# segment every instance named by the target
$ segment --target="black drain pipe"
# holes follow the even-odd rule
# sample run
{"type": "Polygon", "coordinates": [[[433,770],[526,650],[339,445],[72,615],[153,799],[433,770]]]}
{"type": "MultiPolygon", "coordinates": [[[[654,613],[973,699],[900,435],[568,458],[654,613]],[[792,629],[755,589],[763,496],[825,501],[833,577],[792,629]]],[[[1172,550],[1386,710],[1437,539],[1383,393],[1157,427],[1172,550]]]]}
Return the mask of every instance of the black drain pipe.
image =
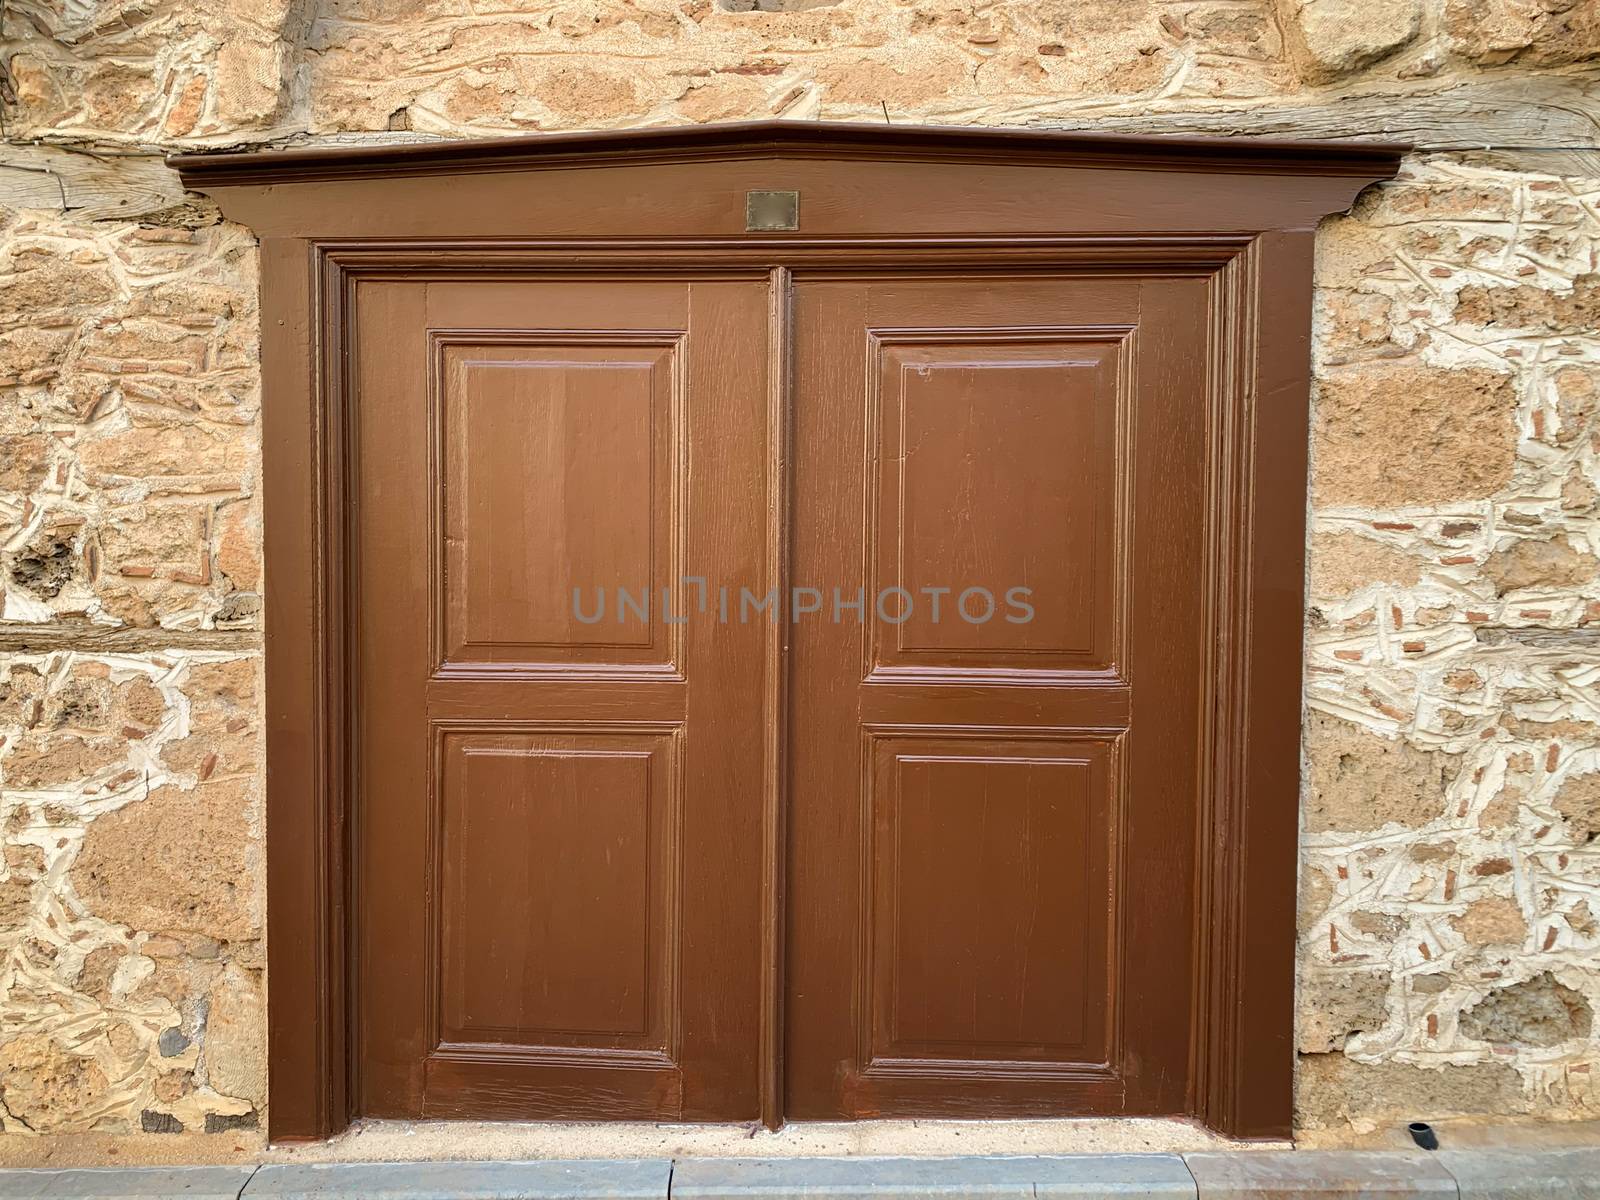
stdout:
{"type": "Polygon", "coordinates": [[[1413,1121],[1406,1127],[1413,1141],[1423,1150],[1431,1151],[1439,1149],[1439,1140],[1436,1133],[1429,1123],[1421,1121],[1413,1121]]]}

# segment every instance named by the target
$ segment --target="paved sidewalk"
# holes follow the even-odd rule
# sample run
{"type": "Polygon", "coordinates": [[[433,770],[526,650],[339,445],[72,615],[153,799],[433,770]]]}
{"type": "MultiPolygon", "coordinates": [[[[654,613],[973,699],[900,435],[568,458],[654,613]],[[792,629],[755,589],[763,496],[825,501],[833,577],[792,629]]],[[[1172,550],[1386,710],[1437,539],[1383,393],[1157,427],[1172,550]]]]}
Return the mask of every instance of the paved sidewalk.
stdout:
{"type": "Polygon", "coordinates": [[[1401,1153],[1382,1151],[1260,1151],[1171,1154],[1087,1154],[1043,1157],[695,1159],[426,1163],[275,1164],[262,1166],[40,1170],[0,1170],[0,1196],[111,1200],[171,1197],[192,1200],[563,1200],[786,1200],[791,1197],[822,1197],[831,1200],[967,1200],[1313,1200],[1318,1197],[1433,1198],[1440,1200],[1600,1200],[1600,1147],[1521,1152],[1500,1150],[1401,1153]]]}

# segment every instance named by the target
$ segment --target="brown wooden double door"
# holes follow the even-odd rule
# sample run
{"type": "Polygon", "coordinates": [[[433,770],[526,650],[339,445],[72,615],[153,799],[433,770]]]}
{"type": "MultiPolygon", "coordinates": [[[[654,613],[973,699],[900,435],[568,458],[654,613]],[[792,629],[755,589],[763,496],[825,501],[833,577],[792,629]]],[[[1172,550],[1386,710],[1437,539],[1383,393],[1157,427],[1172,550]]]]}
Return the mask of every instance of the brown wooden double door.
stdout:
{"type": "Polygon", "coordinates": [[[353,929],[356,1107],[367,1115],[749,1120],[779,1105],[789,1118],[1179,1113],[1189,1105],[1197,758],[1201,713],[1207,293],[1203,278],[1031,273],[816,273],[794,272],[364,280],[352,310],[356,777],[353,929]]]}

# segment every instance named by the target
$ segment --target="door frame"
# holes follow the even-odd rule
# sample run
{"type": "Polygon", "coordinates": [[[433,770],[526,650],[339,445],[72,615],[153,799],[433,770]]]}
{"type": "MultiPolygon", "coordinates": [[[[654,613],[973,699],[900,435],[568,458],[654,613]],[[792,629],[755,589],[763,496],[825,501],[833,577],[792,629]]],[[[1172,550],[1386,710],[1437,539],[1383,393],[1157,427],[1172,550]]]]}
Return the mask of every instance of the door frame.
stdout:
{"type": "MultiPolygon", "coordinates": [[[[766,276],[772,281],[769,476],[772,496],[787,497],[789,387],[781,312],[792,272],[870,274],[994,268],[1033,272],[1203,276],[1208,282],[1206,582],[1198,844],[1190,1114],[1233,1137],[1283,1136],[1291,1130],[1301,689],[1313,234],[1316,217],[1345,208],[1365,184],[1394,175],[1403,146],[1265,142],[775,123],[350,150],[181,155],[172,160],[187,186],[218,196],[227,214],[264,232],[261,251],[266,628],[269,1130],[273,1142],[328,1138],[353,1119],[352,825],[354,636],[351,358],[345,340],[364,279],[535,274],[700,273],[766,276]],[[456,240],[457,207],[504,175],[544,169],[732,166],[755,188],[785,154],[809,162],[932,164],[977,187],[969,163],[1058,168],[1039,178],[1061,213],[947,232],[962,196],[928,195],[916,176],[886,201],[911,233],[853,231],[850,216],[825,215],[820,236],[736,232],[731,192],[710,215],[667,210],[627,236],[559,236],[531,236],[527,227],[567,220],[559,196],[479,241],[456,240]],[[355,186],[402,177],[418,186],[423,209],[372,216],[373,237],[347,235],[355,186]],[[1072,189],[1105,182],[1109,166],[1143,200],[1116,218],[1073,211],[1072,189]],[[1218,229],[1217,196],[1236,195],[1239,228],[1218,229]],[[1195,189],[1174,211],[1173,191],[1195,189]]],[[[781,1124],[783,1015],[784,631],[777,621],[767,642],[768,772],[763,798],[762,1119],[781,1124]]],[[[772,577],[786,588],[787,499],[768,512],[772,577]]]]}

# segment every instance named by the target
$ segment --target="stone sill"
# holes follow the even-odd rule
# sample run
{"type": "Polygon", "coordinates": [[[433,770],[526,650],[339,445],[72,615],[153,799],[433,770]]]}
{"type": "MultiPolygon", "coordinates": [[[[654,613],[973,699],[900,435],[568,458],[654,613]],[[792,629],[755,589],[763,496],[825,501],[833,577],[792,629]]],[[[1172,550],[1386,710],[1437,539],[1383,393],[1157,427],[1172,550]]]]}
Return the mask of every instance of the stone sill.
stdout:
{"type": "Polygon", "coordinates": [[[1187,1154],[1087,1154],[1059,1156],[791,1158],[606,1159],[526,1162],[332,1163],[146,1168],[0,1170],[0,1197],[96,1198],[187,1197],[202,1200],[580,1200],[622,1196],[634,1200],[786,1200],[792,1197],[830,1197],[836,1200],[897,1200],[924,1197],[1044,1199],[1142,1197],[1148,1200],[1284,1200],[1338,1196],[1518,1200],[1535,1197],[1600,1198],[1600,1147],[1526,1151],[1204,1151],[1187,1154]]]}

